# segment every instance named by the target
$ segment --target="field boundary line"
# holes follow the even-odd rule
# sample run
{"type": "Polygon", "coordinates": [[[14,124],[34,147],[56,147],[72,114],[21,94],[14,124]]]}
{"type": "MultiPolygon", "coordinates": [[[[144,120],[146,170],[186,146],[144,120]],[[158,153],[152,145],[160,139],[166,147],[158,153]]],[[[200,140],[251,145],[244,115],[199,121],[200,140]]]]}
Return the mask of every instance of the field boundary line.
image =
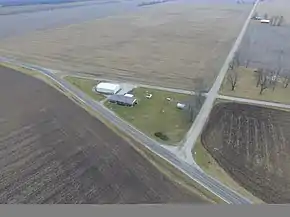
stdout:
{"type": "Polygon", "coordinates": [[[231,101],[236,102],[246,103],[256,105],[268,106],[273,107],[279,108],[290,109],[290,104],[286,104],[269,101],[259,100],[250,99],[241,97],[236,97],[224,95],[218,95],[217,99],[222,99],[231,101]]]}
{"type": "MultiPolygon", "coordinates": [[[[129,125],[122,119],[117,116],[113,113],[108,112],[115,117],[111,120],[109,120],[109,117],[104,114],[93,106],[95,104],[107,112],[107,109],[103,107],[100,103],[96,102],[90,99],[85,101],[84,105],[85,104],[99,114],[106,120],[111,122],[118,128],[123,132],[138,141],[142,144],[150,151],[160,157],[167,162],[182,172],[186,175],[191,179],[204,188],[224,201],[229,204],[233,204],[235,203],[228,200],[223,196],[219,193],[213,190],[210,186],[217,189],[222,192],[224,190],[228,191],[227,197],[231,198],[235,201],[240,201],[237,203],[252,203],[251,201],[226,186],[217,180],[207,174],[203,171],[187,163],[180,159],[173,153],[157,143],[156,141],[145,135],[144,140],[137,135],[140,131],[136,130],[133,126],[129,125]],[[164,152],[164,156],[157,151],[164,152]],[[209,184],[204,184],[202,181],[203,180],[209,184]],[[92,106],[91,103],[94,103],[92,106]],[[120,125],[124,124],[124,126],[120,125]],[[217,185],[213,184],[216,183],[217,185]],[[189,173],[192,172],[192,174],[189,173]]],[[[72,86],[64,80],[58,81],[59,78],[54,74],[47,69],[27,64],[22,63],[18,65],[31,70],[39,72],[55,82],[62,87],[76,98],[81,99],[76,93],[78,93],[81,91],[72,91],[66,86],[61,82],[63,82],[70,87],[72,86]],[[54,78],[55,75],[57,78],[54,78]]]]}

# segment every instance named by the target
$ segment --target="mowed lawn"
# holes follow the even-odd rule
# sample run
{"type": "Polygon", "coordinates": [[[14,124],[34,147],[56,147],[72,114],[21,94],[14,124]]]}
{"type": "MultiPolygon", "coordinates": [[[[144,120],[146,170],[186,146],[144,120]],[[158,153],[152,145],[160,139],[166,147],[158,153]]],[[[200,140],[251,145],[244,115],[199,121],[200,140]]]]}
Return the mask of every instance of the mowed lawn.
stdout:
{"type": "Polygon", "coordinates": [[[253,69],[249,69],[242,67],[239,68],[235,70],[238,70],[238,78],[237,85],[234,91],[231,90],[231,84],[226,77],[220,90],[220,94],[237,97],[247,98],[251,99],[267,101],[271,101],[279,103],[290,103],[290,96],[289,98],[290,90],[290,86],[286,88],[284,88],[282,83],[277,82],[274,92],[271,87],[270,87],[265,90],[264,90],[262,94],[260,94],[260,87],[256,87],[257,82],[257,78],[255,76],[254,71],[253,69]]]}
{"type": "Polygon", "coordinates": [[[138,100],[138,105],[131,107],[122,106],[108,102],[104,104],[121,117],[143,132],[152,137],[159,140],[154,134],[157,132],[161,132],[170,138],[168,141],[159,141],[165,142],[169,144],[175,144],[182,140],[185,134],[191,126],[191,123],[188,118],[186,112],[177,108],[177,103],[185,100],[192,96],[164,91],[150,89],[144,88],[137,88],[132,91],[134,95],[138,100]],[[146,96],[148,94],[152,94],[152,98],[147,100],[146,96]],[[169,101],[165,98],[171,98],[171,101],[169,101]]]}
{"type": "Polygon", "coordinates": [[[0,96],[1,102],[0,111],[0,204],[130,204],[201,203],[208,202],[193,189],[184,188],[176,179],[172,180],[164,166],[162,171],[155,164],[149,162],[146,155],[139,151],[140,144],[131,141],[116,133],[75,103],[67,97],[43,82],[37,79],[4,67],[0,67],[0,96]]]}
{"type": "Polygon", "coordinates": [[[97,93],[93,91],[93,87],[99,83],[97,80],[88,79],[84,78],[81,78],[72,76],[66,76],[64,79],[68,81],[70,83],[75,86],[79,89],[81,90],[89,96],[93,98],[95,100],[100,101],[104,99],[105,97],[104,95],[97,93]]]}

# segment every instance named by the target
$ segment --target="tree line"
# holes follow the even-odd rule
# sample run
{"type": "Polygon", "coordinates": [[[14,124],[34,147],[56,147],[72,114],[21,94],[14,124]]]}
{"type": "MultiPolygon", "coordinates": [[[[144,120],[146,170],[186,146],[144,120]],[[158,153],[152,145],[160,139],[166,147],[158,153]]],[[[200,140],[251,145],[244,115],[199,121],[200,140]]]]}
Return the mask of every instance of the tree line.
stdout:
{"type": "MultiPolygon", "coordinates": [[[[284,16],[278,15],[276,15],[269,17],[270,16],[266,13],[265,13],[262,18],[266,20],[270,19],[268,20],[270,20],[270,25],[273,26],[281,26],[284,22],[285,21],[284,16]]],[[[252,18],[253,19],[255,19],[260,16],[259,15],[257,12],[255,12],[252,18]]]]}
{"type": "MultiPolygon", "coordinates": [[[[274,69],[258,68],[258,69],[254,71],[256,80],[256,85],[257,89],[259,86],[259,94],[262,95],[265,90],[268,89],[272,89],[272,91],[276,91],[275,90],[277,83],[282,83],[283,87],[286,88],[288,87],[290,80],[290,69],[284,69],[282,64],[282,60],[284,55],[284,51],[281,49],[278,53],[277,67],[274,69]]],[[[237,68],[241,66],[239,58],[240,58],[239,52],[236,52],[232,60],[229,65],[227,77],[228,82],[231,86],[231,90],[233,91],[235,90],[238,83],[239,77],[239,73],[237,69],[237,68]]],[[[246,62],[246,66],[247,68],[247,64],[246,62]]]]}

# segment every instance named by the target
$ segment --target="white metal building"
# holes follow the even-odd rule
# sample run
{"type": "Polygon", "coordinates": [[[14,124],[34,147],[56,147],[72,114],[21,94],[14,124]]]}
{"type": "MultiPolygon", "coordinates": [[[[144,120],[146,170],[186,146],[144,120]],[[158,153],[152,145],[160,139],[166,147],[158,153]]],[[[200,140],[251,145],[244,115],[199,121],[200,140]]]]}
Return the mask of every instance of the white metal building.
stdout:
{"type": "Polygon", "coordinates": [[[264,19],[260,20],[261,23],[270,23],[270,20],[264,19]]]}
{"type": "Polygon", "coordinates": [[[120,85],[117,84],[107,83],[102,82],[98,84],[95,88],[96,91],[100,93],[107,94],[115,94],[121,89],[120,85]]]}

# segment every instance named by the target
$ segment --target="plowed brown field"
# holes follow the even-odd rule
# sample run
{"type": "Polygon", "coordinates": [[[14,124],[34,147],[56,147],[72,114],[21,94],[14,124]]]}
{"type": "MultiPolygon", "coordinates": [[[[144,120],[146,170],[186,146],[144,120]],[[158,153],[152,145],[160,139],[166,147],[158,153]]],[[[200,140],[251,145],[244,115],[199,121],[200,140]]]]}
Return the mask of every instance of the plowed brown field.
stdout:
{"type": "Polygon", "coordinates": [[[203,199],[186,191],[172,182],[137,152],[134,148],[99,121],[91,116],[66,97],[41,81],[12,70],[0,67],[0,199],[0,203],[87,203],[91,204],[118,203],[206,203],[203,199]]]}
{"type": "Polygon", "coordinates": [[[222,103],[215,106],[210,116],[209,122],[202,134],[202,142],[204,146],[216,160],[232,177],[255,195],[268,203],[290,203],[290,134],[289,130],[290,126],[290,112],[278,110],[250,105],[231,103],[222,103]]]}

